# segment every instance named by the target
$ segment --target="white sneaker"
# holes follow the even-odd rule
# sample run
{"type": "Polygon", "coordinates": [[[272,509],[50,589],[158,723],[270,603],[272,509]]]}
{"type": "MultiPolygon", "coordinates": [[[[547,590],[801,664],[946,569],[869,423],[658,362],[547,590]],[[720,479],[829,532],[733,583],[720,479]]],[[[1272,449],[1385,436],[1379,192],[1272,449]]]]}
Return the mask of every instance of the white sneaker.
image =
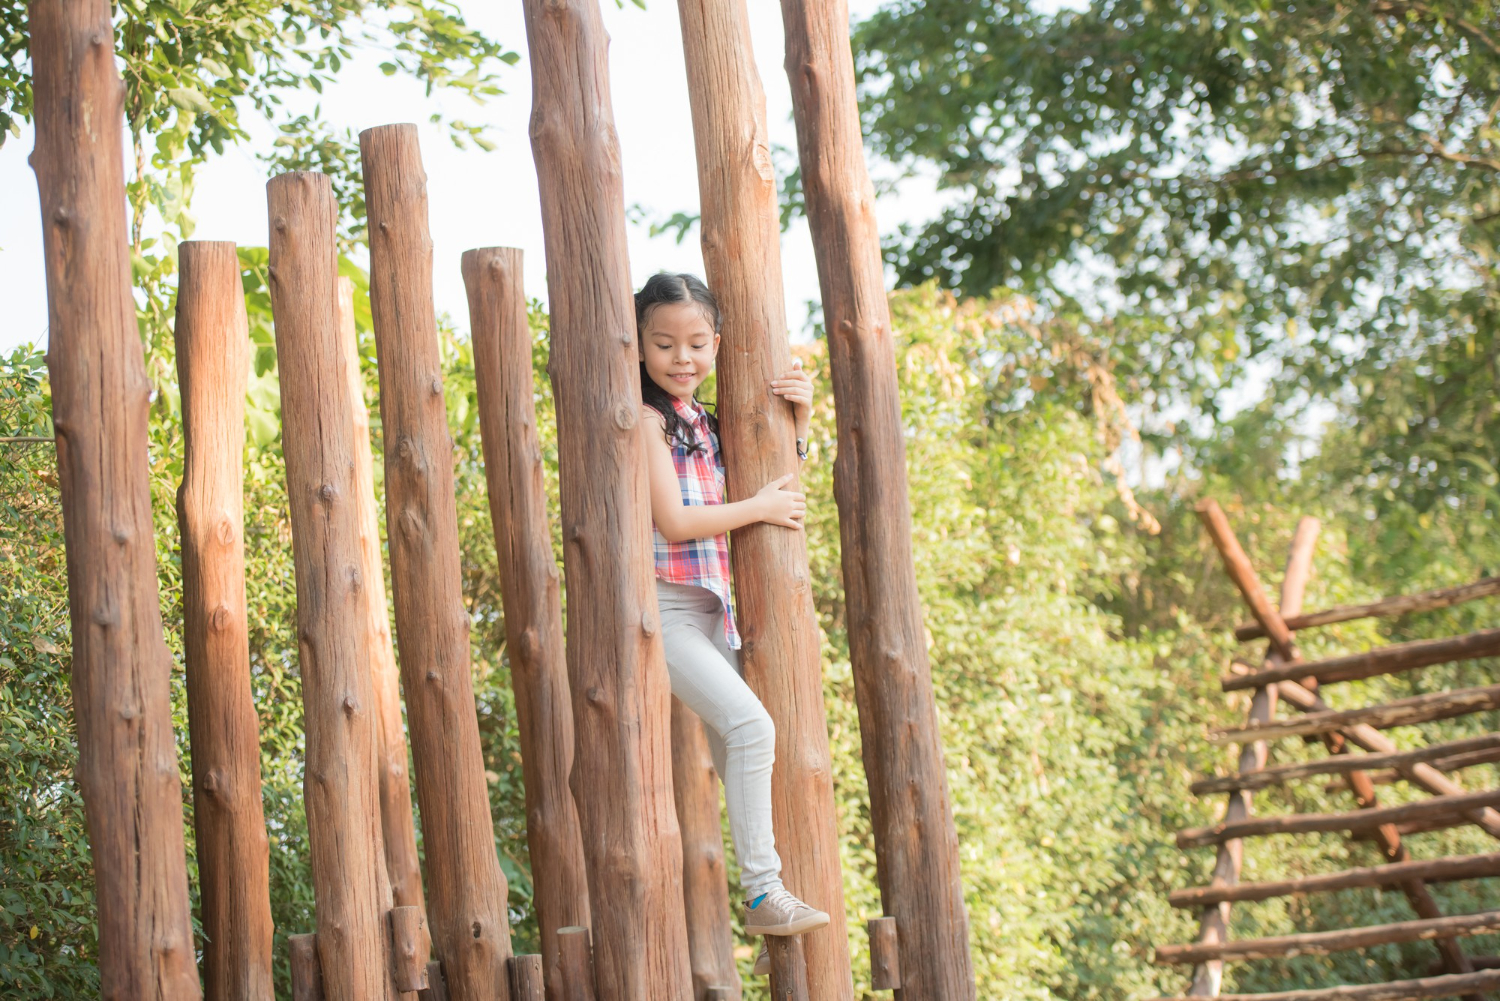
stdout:
{"type": "Polygon", "coordinates": [[[829,915],[804,903],[784,888],[778,888],[762,895],[754,900],[745,902],[744,920],[745,932],[749,935],[775,935],[784,936],[795,935],[827,925],[830,921],[829,915]]]}

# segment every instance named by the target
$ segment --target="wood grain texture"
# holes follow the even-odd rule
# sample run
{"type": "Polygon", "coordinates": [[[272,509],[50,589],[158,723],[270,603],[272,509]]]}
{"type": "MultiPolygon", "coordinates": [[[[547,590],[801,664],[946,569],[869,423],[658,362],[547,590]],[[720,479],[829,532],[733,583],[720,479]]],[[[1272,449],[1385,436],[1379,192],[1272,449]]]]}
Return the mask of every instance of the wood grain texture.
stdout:
{"type": "Polygon", "coordinates": [[[355,502],[358,512],[363,573],[368,593],[368,645],[377,724],[377,756],[381,815],[385,860],[395,906],[424,906],[420,862],[416,847],[406,739],[401,706],[400,681],[389,622],[378,508],[374,491],[369,414],[364,398],[365,384],[361,374],[354,309],[354,286],[347,276],[338,277],[338,320],[354,428],[355,502]]]}
{"type": "Polygon", "coordinates": [[[1211,945],[1177,945],[1158,947],[1155,953],[1155,963],[1166,964],[1199,962],[1210,958],[1237,960],[1279,958],[1303,955],[1324,955],[1338,951],[1367,948],[1378,945],[1447,938],[1463,935],[1483,934],[1500,928],[1500,909],[1480,913],[1415,920],[1358,928],[1303,933],[1211,945]]]}
{"type": "Polygon", "coordinates": [[[324,997],[322,981],[317,951],[317,933],[289,935],[287,942],[292,1001],[323,1001],[324,997]]]}
{"type": "Polygon", "coordinates": [[[808,967],[806,958],[804,936],[767,936],[766,941],[770,962],[770,995],[773,1001],[811,1001],[816,996],[811,993],[808,984],[808,967]]]}
{"type": "MultiPolygon", "coordinates": [[[[700,183],[702,249],[706,275],[723,313],[716,386],[728,501],[750,498],[768,482],[800,469],[792,407],[771,392],[770,383],[792,367],[782,283],[779,205],[766,122],[764,94],[755,64],[745,0],[678,0],[700,183]]],[[[852,1001],[853,991],[821,662],[820,633],[813,601],[805,533],[759,522],[732,532],[735,616],[742,638],[741,658],[745,677],[776,725],[771,809],[784,882],[793,893],[831,916],[829,925],[803,935],[811,994],[827,1001],[852,1001]]]]}
{"type": "Polygon", "coordinates": [[[274,177],[267,186],[270,221],[269,272],[281,391],[283,441],[297,589],[297,620],[306,748],[304,789],[318,932],[317,947],[325,994],[331,1001],[395,998],[385,913],[393,906],[383,847],[376,759],[377,726],[369,667],[368,600],[355,491],[355,431],[336,313],[336,206],[328,177],[299,171],[274,177]]]}
{"type": "Polygon", "coordinates": [[[669,684],[662,649],[655,594],[636,336],[626,243],[620,158],[609,95],[607,41],[596,0],[524,0],[534,99],[530,130],[539,183],[551,310],[551,370],[558,423],[561,516],[567,596],[567,649],[576,743],[572,784],[580,821],[589,883],[597,989],[603,1001],[686,1001],[692,991],[683,909],[680,838],[671,791],[669,684]]]}
{"type": "Polygon", "coordinates": [[[1481,687],[1425,694],[1378,705],[1345,710],[1320,712],[1293,719],[1253,724],[1243,728],[1209,731],[1210,743],[1221,744],[1338,732],[1355,724],[1365,724],[1378,729],[1451,718],[1500,708],[1500,684],[1481,687]]]}
{"type": "Polygon", "coordinates": [[[1449,857],[1431,860],[1409,861],[1351,869],[1341,872],[1299,877],[1290,879],[1221,887],[1200,887],[1174,891],[1169,896],[1169,903],[1175,907],[1194,907],[1226,901],[1258,901],[1277,897],[1363,887],[1398,886],[1408,880],[1419,879],[1428,883],[1500,876],[1500,852],[1477,855],[1449,857]]]}
{"type": "Polygon", "coordinates": [[[510,995],[506,961],[511,954],[506,881],[496,853],[470,667],[469,619],[462,590],[453,461],[432,292],[432,246],[428,231],[426,183],[414,124],[370,128],[359,135],[370,236],[371,303],[379,365],[387,524],[396,630],[422,826],[428,920],[452,1001],[506,1001],[510,995]]]}
{"type": "Polygon", "coordinates": [[[172,659],[164,640],[158,595],[147,447],[150,392],[132,295],[122,151],[123,87],[115,62],[110,4],[102,0],[37,0],[28,10],[37,145],[32,156],[40,196],[49,316],[48,366],[67,562],[73,709],[79,753],[76,775],[84,803],[95,882],[101,996],[106,999],[193,999],[199,996],[188,896],[181,789],[169,701],[172,659]]]}
{"type": "Polygon", "coordinates": [[[563,632],[559,575],[552,549],[547,497],[533,394],[532,339],[522,281],[523,253],[515,248],[483,248],[463,254],[462,272],[467,292],[487,489],[498,557],[508,656],[520,739],[527,815],[526,830],[548,996],[556,1000],[562,991],[556,930],[590,923],[588,888],[578,816],[569,785],[575,742],[563,632]]]}
{"type": "Polygon", "coordinates": [[[515,1001],[545,1001],[545,983],[543,959],[540,954],[512,955],[509,964],[512,996],[515,1001]]]}
{"type": "Polygon", "coordinates": [[[1227,676],[1220,681],[1224,691],[1252,688],[1281,681],[1314,678],[1321,684],[1362,679],[1461,660],[1500,656],[1500,629],[1486,629],[1462,636],[1400,643],[1361,653],[1312,662],[1291,664],[1249,674],[1227,676]]]}
{"type": "Polygon", "coordinates": [[[683,857],[684,904],[695,1001],[706,1001],[710,987],[721,986],[732,992],[724,997],[738,1001],[742,989],[735,961],[720,804],[720,786],[701,719],[674,697],[671,702],[674,801],[682,837],[683,857]]]}
{"type": "Polygon", "coordinates": [[[397,905],[389,913],[389,920],[396,986],[402,992],[418,992],[429,987],[427,968],[430,951],[430,933],[422,908],[412,905],[397,905]]]}
{"type": "Polygon", "coordinates": [[[865,165],[845,2],[782,1],[786,55],[807,211],[818,269],[837,415],[838,450],[834,473],[850,652],[868,783],[883,909],[899,924],[904,1001],[959,1001],[976,997],[958,852],[913,559],[904,436],[890,320],[872,188],[865,165]]]}
{"type": "Polygon", "coordinates": [[[563,987],[562,1001],[595,1001],[596,996],[596,979],[589,928],[582,926],[574,926],[558,929],[559,953],[563,987]]]}
{"type": "Polygon", "coordinates": [[[891,917],[881,917],[870,920],[867,925],[870,949],[871,987],[875,990],[898,990],[901,985],[898,932],[895,922],[891,917]]]}
{"type": "MultiPolygon", "coordinates": [[[[1337,607],[1285,618],[1287,629],[1294,631],[1371,617],[1394,617],[1444,608],[1485,597],[1500,594],[1500,577],[1487,577],[1465,585],[1434,590],[1413,595],[1397,595],[1367,603],[1337,607]]],[[[1264,631],[1259,624],[1253,622],[1236,626],[1235,637],[1243,642],[1264,636],[1264,631]]]]}
{"type": "Polygon", "coordinates": [[[1226,792],[1236,789],[1259,789],[1317,775],[1340,774],[1358,770],[1372,771],[1429,762],[1444,772],[1500,759],[1500,733],[1489,733],[1481,736],[1436,744],[1407,751],[1358,755],[1346,754],[1328,758],[1271,767],[1248,775],[1220,776],[1196,782],[1189,788],[1196,796],[1226,792]]]}
{"type": "Polygon", "coordinates": [[[273,1001],[272,924],[269,890],[269,841],[263,814],[258,717],[252,694],[246,604],[243,501],[244,411],[251,345],[235,244],[186,241],[179,246],[179,280],[174,332],[184,435],[183,479],[176,499],[181,538],[184,647],[203,942],[203,987],[209,1001],[273,1001]]]}
{"type": "Polygon", "coordinates": [[[1370,831],[1382,825],[1439,816],[1456,816],[1476,808],[1500,804],[1500,789],[1434,798],[1395,806],[1335,813],[1289,815],[1226,821],[1203,827],[1186,829],[1177,833],[1176,842],[1182,849],[1253,836],[1338,831],[1370,831]]]}

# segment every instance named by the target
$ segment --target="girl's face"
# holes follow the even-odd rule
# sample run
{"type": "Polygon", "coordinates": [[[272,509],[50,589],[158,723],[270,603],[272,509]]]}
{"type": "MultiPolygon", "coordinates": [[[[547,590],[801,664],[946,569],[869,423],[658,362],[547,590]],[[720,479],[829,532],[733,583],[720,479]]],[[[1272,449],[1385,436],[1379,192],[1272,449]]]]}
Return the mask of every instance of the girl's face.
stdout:
{"type": "Polygon", "coordinates": [[[703,307],[694,302],[657,304],[648,314],[640,345],[640,355],[648,376],[670,395],[687,402],[713,369],[720,338],[714,330],[712,321],[703,307]]]}

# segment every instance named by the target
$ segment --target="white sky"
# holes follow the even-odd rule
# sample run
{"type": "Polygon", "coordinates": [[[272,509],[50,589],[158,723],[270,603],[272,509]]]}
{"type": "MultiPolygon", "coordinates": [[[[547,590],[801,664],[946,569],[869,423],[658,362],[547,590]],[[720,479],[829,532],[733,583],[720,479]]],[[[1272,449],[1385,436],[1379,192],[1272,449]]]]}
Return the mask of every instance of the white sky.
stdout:
{"type": "MultiPolygon", "coordinates": [[[[430,98],[410,79],[383,76],[370,58],[345,67],[337,86],[306,96],[306,111],[319,99],[326,120],[355,130],[395,122],[418,122],[429,185],[430,224],[435,247],[435,294],[437,310],[450,313],[459,329],[467,329],[467,307],[458,263],[463,250],[493,244],[525,249],[527,294],[545,299],[545,268],[537,186],[527,129],[530,107],[530,75],[520,3],[465,3],[465,16],[475,25],[523,56],[502,74],[506,94],[479,106],[456,94],[430,98]],[[427,123],[435,104],[450,116],[491,125],[495,151],[456,150],[440,130],[427,123]]],[[[648,10],[601,0],[604,18],[612,39],[610,57],[614,113],[622,147],[626,204],[640,203],[661,218],[677,210],[697,212],[698,196],[692,131],[676,4],[668,0],[648,0],[648,10]]],[[[45,338],[47,312],[37,188],[26,161],[34,142],[29,129],[0,148],[0,350],[45,338]]],[[[194,238],[264,246],[267,240],[264,167],[243,147],[229,150],[201,171],[192,207],[198,223],[194,238]]],[[[795,150],[779,5],[768,0],[748,0],[757,61],[767,97],[770,140],[795,150]]],[[[789,327],[796,333],[806,325],[809,302],[819,299],[814,261],[805,221],[783,237],[783,266],[789,327]]],[[[630,226],[630,250],[634,283],[662,268],[703,272],[696,229],[680,246],[671,235],[648,238],[645,226],[630,226]]],[[[883,232],[890,232],[904,219],[923,219],[935,212],[940,200],[929,181],[913,180],[877,207],[883,232]]],[[[271,130],[247,119],[258,148],[269,145],[271,130]]],[[[879,0],[851,0],[852,15],[868,16],[879,0]]]]}

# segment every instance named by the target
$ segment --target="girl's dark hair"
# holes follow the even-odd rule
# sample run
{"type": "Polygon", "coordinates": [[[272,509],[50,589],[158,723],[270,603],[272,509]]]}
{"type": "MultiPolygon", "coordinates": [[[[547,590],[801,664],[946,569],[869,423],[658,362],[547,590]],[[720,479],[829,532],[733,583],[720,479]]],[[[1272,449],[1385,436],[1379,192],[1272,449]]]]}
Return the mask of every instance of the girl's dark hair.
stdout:
{"type": "MultiPolygon", "coordinates": [[[[660,272],[650,277],[634,297],[638,342],[644,351],[644,329],[651,313],[658,305],[667,304],[696,303],[711,320],[716,336],[722,325],[722,317],[716,298],[703,281],[693,274],[660,272]]],[[[642,360],[640,364],[640,378],[643,402],[659,413],[664,420],[667,442],[680,441],[692,453],[703,447],[696,439],[690,426],[676,412],[670,394],[651,379],[642,360]]],[[[716,435],[719,423],[713,410],[708,410],[708,425],[716,435]]]]}

